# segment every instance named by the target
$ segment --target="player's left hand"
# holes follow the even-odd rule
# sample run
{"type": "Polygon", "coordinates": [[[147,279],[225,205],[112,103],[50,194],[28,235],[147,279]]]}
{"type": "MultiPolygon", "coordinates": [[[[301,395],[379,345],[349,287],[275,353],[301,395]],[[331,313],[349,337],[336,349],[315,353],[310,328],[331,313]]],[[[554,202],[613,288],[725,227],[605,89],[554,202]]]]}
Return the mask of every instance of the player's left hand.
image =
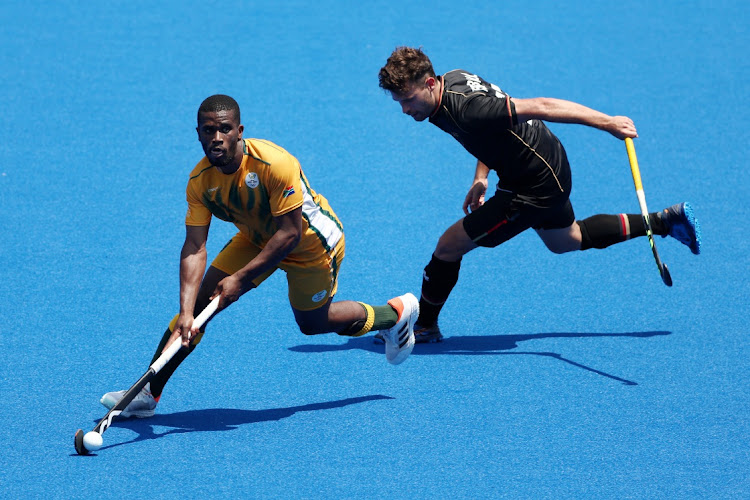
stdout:
{"type": "Polygon", "coordinates": [[[487,179],[482,180],[476,180],[467,194],[463,203],[463,210],[466,215],[469,215],[469,208],[472,212],[484,204],[485,198],[485,194],[487,190],[487,179]]]}
{"type": "Polygon", "coordinates": [[[218,310],[222,310],[238,300],[240,296],[244,294],[246,290],[244,288],[242,281],[234,275],[229,275],[219,282],[213,295],[212,294],[212,299],[218,295],[221,295],[221,297],[218,310]]]}

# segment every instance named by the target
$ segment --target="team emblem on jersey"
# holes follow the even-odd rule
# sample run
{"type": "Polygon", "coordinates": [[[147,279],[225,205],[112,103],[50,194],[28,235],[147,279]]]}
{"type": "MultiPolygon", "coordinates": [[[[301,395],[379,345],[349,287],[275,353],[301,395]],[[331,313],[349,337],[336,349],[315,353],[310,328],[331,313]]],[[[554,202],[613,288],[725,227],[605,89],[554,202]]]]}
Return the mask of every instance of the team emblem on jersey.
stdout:
{"type": "Polygon", "coordinates": [[[321,301],[325,298],[327,294],[327,290],[323,290],[319,292],[312,296],[312,301],[316,303],[321,301]]]}
{"type": "Polygon", "coordinates": [[[251,172],[246,175],[245,180],[246,185],[252,189],[256,188],[259,184],[259,180],[258,176],[255,172],[251,172]]]}
{"type": "Polygon", "coordinates": [[[291,185],[284,189],[282,196],[284,198],[286,198],[295,193],[294,187],[295,186],[291,185]]]}

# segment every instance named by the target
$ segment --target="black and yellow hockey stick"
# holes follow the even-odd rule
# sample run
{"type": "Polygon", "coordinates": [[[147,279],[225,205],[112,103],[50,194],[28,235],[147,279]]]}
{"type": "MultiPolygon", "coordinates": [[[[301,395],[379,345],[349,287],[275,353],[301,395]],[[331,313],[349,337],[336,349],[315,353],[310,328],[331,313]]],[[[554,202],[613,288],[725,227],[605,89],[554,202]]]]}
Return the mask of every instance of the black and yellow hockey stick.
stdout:
{"type": "Polygon", "coordinates": [[[649,216],[636,155],[634,144],[631,138],[625,138],[626,147],[636,191],[642,215],[646,228],[648,239],[658,268],[663,282],[668,286],[672,286],[672,278],[666,265],[661,260],[657,251],[650,222],[649,216]]]}

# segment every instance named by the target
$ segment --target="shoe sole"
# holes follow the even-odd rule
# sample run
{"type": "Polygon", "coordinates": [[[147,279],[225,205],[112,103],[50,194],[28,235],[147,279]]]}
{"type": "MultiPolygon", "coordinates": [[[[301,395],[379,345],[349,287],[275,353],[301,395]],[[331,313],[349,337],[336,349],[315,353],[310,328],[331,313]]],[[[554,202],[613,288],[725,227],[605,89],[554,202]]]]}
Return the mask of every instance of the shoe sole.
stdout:
{"type": "Polygon", "coordinates": [[[123,413],[120,414],[120,417],[127,418],[135,417],[136,418],[146,418],[153,417],[156,411],[152,410],[151,411],[135,412],[128,412],[127,414],[123,413]]]}
{"type": "MultiPolygon", "coordinates": [[[[122,418],[129,418],[133,417],[138,418],[147,418],[155,416],[155,410],[145,410],[141,411],[132,411],[128,412],[124,411],[117,415],[122,418]]],[[[108,409],[112,409],[109,406],[108,409]]]]}
{"type": "Polygon", "coordinates": [[[697,221],[694,214],[692,207],[689,203],[685,202],[683,208],[684,215],[687,220],[689,225],[692,229],[694,239],[693,244],[689,245],[691,252],[696,255],[700,254],[701,241],[701,237],[700,226],[697,221]]]}
{"type": "MultiPolygon", "coordinates": [[[[438,333],[439,334],[421,335],[415,335],[415,344],[423,344],[438,343],[442,342],[444,338],[442,334],[438,333]]],[[[384,345],[385,341],[381,337],[375,336],[373,339],[373,343],[377,345],[384,345]]]]}
{"type": "MultiPolygon", "coordinates": [[[[672,230],[671,228],[668,235],[676,239],[688,247],[692,254],[699,255],[701,250],[701,234],[700,225],[695,217],[692,207],[688,202],[681,203],[680,212],[677,216],[683,220],[681,222],[690,234],[686,236],[692,240],[688,243],[684,242],[676,235],[672,235],[672,230]]],[[[666,237],[667,235],[662,236],[666,237]]]]}

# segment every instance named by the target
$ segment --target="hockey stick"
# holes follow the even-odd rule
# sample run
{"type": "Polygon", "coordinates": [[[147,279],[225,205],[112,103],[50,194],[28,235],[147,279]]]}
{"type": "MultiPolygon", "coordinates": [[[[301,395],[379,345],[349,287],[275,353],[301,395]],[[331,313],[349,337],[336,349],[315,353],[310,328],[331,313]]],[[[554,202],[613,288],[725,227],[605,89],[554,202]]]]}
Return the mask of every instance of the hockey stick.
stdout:
{"type": "Polygon", "coordinates": [[[668,286],[672,286],[672,279],[666,264],[662,263],[656,248],[643,189],[634,145],[631,138],[625,138],[626,147],[636,191],[642,215],[646,228],[647,234],[652,251],[663,282],[668,286]]]}
{"type": "MultiPolygon", "coordinates": [[[[118,416],[139,393],[143,388],[173,357],[181,347],[182,339],[178,337],[160,356],[157,360],[152,363],[146,372],[121,398],[98,423],[90,433],[86,433],[87,439],[92,438],[101,442],[101,436],[111,425],[114,417],[118,416]]],[[[216,296],[209,304],[194,320],[193,327],[201,328],[205,323],[216,311],[218,307],[220,296],[216,296]]],[[[86,455],[93,451],[86,448],[84,441],[84,432],[79,428],[75,434],[74,446],[78,455],[86,455]]]]}

